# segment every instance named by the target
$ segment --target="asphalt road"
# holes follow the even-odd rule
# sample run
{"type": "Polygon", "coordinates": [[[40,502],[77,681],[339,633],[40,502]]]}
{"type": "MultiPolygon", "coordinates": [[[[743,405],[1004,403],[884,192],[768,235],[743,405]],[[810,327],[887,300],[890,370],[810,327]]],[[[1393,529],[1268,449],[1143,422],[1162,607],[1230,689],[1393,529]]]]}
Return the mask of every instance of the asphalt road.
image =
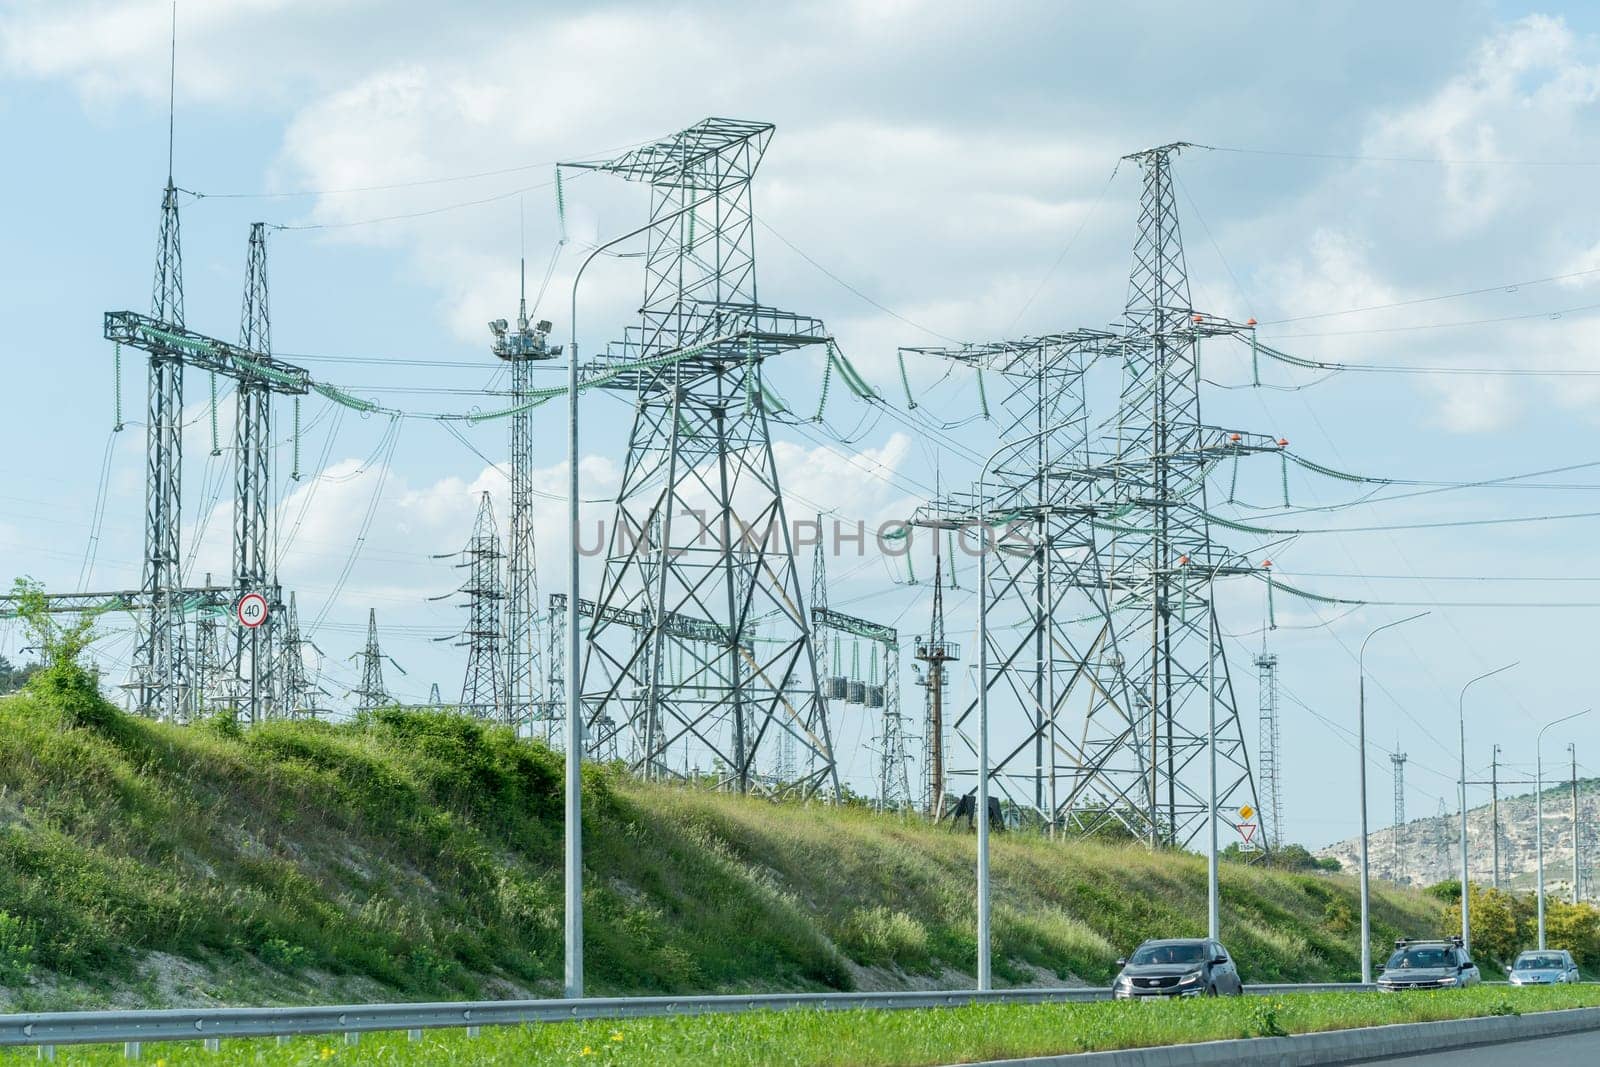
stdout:
{"type": "Polygon", "coordinates": [[[1583,1033],[1473,1048],[1371,1061],[1405,1067],[1503,1067],[1510,1065],[1542,1065],[1546,1067],[1577,1067],[1600,1062],[1600,1030],[1583,1033]]]}

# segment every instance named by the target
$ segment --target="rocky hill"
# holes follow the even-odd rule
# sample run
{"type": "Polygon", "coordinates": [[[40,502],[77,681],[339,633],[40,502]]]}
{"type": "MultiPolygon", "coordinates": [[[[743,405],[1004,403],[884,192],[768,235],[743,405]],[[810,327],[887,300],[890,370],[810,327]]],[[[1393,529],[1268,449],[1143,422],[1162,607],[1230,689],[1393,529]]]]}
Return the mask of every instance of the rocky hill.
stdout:
{"type": "MultiPolygon", "coordinates": [[[[1423,886],[1460,878],[1459,814],[1411,820],[1401,827],[1398,836],[1393,828],[1372,831],[1368,850],[1374,876],[1408,885],[1423,886]]],[[[1500,880],[1502,888],[1531,891],[1536,885],[1535,795],[1531,792],[1513,796],[1502,795],[1498,804],[1500,880]]],[[[1574,834],[1570,785],[1566,780],[1547,788],[1544,797],[1544,835],[1546,891],[1553,896],[1568,896],[1571,887],[1574,834]]],[[[1600,861],[1600,779],[1578,780],[1578,824],[1582,847],[1579,870],[1581,899],[1595,900],[1600,890],[1594,879],[1596,861],[1600,861]]],[[[1468,809],[1468,869],[1471,880],[1485,886],[1494,884],[1491,805],[1468,809]]],[[[1356,871],[1359,843],[1354,837],[1319,850],[1316,855],[1335,857],[1347,870],[1356,871]]]]}

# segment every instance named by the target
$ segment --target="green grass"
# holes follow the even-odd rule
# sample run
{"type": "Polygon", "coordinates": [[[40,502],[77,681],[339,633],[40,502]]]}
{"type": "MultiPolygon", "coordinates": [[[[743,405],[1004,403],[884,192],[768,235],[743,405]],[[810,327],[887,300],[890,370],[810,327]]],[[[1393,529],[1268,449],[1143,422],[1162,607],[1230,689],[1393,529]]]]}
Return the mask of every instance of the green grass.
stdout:
{"type": "MultiPolygon", "coordinates": [[[[561,759],[540,745],[447,713],[380,712],[356,724],[277,723],[242,733],[223,724],[182,729],[111,714],[63,716],[46,696],[0,698],[0,1001],[15,1010],[174,1003],[250,1003],[548,995],[559,990],[561,963],[561,759]]],[[[964,984],[975,966],[972,836],[855,808],[785,804],[630,781],[612,769],[590,766],[585,773],[586,969],[593,994],[808,990],[964,984]]],[[[1109,982],[1116,958],[1147,936],[1203,934],[1205,873],[1200,857],[1095,841],[1050,842],[1028,833],[994,838],[995,970],[1001,983],[1109,982]]],[[[1225,864],[1222,931],[1248,982],[1352,979],[1357,967],[1354,880],[1322,874],[1290,874],[1225,864]]],[[[1437,932],[1441,903],[1420,893],[1380,888],[1374,898],[1375,939],[1437,932]]]]}
{"type": "MultiPolygon", "coordinates": [[[[1600,1006],[1600,988],[1574,987],[1534,989],[1485,988],[1424,994],[1307,994],[1151,1003],[1094,1003],[1021,1006],[989,1005],[913,1011],[765,1012],[745,1015],[550,1024],[488,1029],[473,1039],[459,1031],[431,1031],[414,1044],[402,1034],[366,1034],[357,1047],[344,1046],[337,1037],[300,1038],[280,1047],[264,1041],[224,1042],[221,1054],[204,1052],[197,1043],[146,1046],[143,1060],[161,1067],[338,1063],[430,1064],[604,1064],[616,1067],[666,1067],[712,1063],[730,1067],[903,1067],[1345,1029],[1357,1027],[1600,1006]]],[[[122,1063],[120,1048],[59,1048],[58,1062],[87,1065],[122,1063]]],[[[32,1056],[31,1049],[0,1056],[0,1062],[32,1056]]]]}

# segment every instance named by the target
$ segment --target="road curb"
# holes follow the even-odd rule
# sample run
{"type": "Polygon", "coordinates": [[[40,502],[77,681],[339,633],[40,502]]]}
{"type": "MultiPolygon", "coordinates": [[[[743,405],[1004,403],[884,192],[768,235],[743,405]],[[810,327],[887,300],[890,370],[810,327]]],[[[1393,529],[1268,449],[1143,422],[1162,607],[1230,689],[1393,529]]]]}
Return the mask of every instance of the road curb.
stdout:
{"type": "Polygon", "coordinates": [[[1248,1038],[1152,1048],[1055,1055],[964,1064],[950,1067],[1306,1067],[1362,1063],[1393,1057],[1446,1051],[1596,1030],[1600,1030],[1600,1008],[1577,1008],[1510,1016],[1497,1016],[1362,1028],[1274,1038],[1248,1038]]]}

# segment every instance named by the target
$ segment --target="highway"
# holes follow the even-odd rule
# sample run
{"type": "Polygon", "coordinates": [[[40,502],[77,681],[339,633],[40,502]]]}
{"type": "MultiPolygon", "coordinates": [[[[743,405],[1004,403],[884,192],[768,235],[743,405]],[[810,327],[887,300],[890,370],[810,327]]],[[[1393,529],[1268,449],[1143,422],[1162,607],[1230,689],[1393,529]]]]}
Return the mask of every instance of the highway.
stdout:
{"type": "Polygon", "coordinates": [[[1600,1062],[1600,1030],[1582,1033],[1411,1056],[1372,1061],[1406,1067],[1502,1067],[1507,1064],[1579,1065],[1600,1062]]]}

